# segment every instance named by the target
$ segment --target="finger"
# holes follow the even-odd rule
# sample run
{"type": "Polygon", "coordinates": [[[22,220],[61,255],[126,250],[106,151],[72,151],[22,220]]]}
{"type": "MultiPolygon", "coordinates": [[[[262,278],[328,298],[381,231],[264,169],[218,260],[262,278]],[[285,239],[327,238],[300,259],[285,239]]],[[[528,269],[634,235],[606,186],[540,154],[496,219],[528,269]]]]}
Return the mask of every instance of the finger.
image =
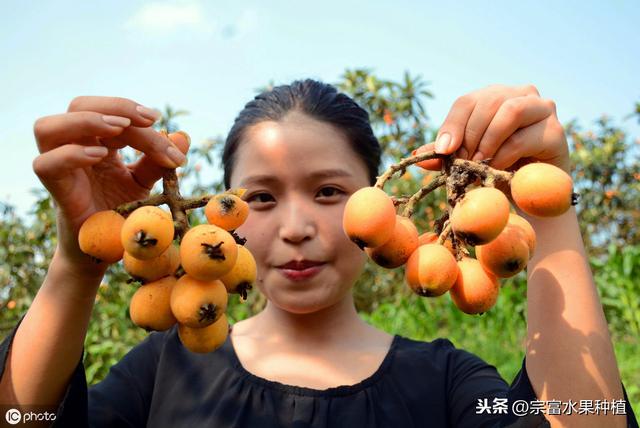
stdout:
{"type": "Polygon", "coordinates": [[[456,100],[438,133],[436,148],[437,153],[449,154],[457,151],[457,157],[466,159],[475,149],[490,121],[493,116],[490,111],[495,112],[504,99],[526,95],[539,96],[537,89],[532,85],[516,86],[512,87],[501,85],[492,85],[478,91],[462,96],[456,100]],[[469,131],[467,128],[474,112],[473,120],[469,131]],[[471,137],[468,142],[466,136],[471,137]]]}
{"type": "Polygon", "coordinates": [[[184,162],[185,158],[165,136],[149,127],[124,126],[131,121],[127,117],[104,115],[96,112],[82,111],[44,117],[37,120],[34,126],[34,131],[40,152],[45,152],[67,142],[87,142],[84,140],[91,139],[89,143],[100,144],[110,148],[121,148],[127,145],[150,155],[154,161],[167,168],[175,168],[184,162]],[[99,137],[100,142],[95,142],[95,136],[99,137]]]}
{"type": "Polygon", "coordinates": [[[492,119],[500,108],[504,101],[505,97],[499,95],[494,97],[478,101],[471,114],[464,130],[464,137],[462,142],[462,146],[459,150],[463,158],[467,159],[469,155],[474,153],[492,119]]]}
{"type": "Polygon", "coordinates": [[[540,97],[540,94],[536,86],[532,84],[528,84],[518,87],[516,87],[518,92],[519,92],[519,95],[528,95],[538,97],[540,97]]]}
{"type": "Polygon", "coordinates": [[[489,163],[491,167],[502,170],[506,170],[516,165],[518,161],[525,158],[541,156],[543,159],[545,156],[543,143],[547,127],[547,121],[544,120],[516,131],[502,144],[494,155],[489,163]]]}
{"type": "MultiPolygon", "coordinates": [[[[145,154],[136,162],[128,166],[131,171],[132,175],[138,184],[145,188],[150,189],[153,187],[154,183],[160,179],[166,171],[166,168],[164,168],[154,161],[151,156],[145,154]]],[[[190,143],[190,137],[185,131],[179,131],[175,133],[169,134],[169,137],[182,154],[186,155],[189,149],[190,143]]]]}
{"type": "MultiPolygon", "coordinates": [[[[413,164],[424,169],[434,171],[440,171],[442,167],[442,159],[430,159],[422,161],[413,164]]],[[[435,150],[434,149],[435,143],[431,142],[424,145],[412,151],[411,155],[413,156],[435,150]]]]}
{"type": "Polygon", "coordinates": [[[470,117],[466,126],[462,147],[458,151],[458,157],[466,159],[470,159],[476,151],[481,140],[495,115],[507,100],[514,98],[526,96],[539,97],[539,94],[535,86],[531,85],[515,86],[495,85],[491,85],[476,93],[478,101],[470,117]]]}
{"type": "Polygon", "coordinates": [[[499,149],[489,163],[492,167],[505,170],[514,170],[533,160],[542,161],[556,166],[566,171],[571,171],[571,166],[569,154],[563,127],[555,117],[549,117],[539,122],[519,130],[512,134],[499,149]]]}
{"type": "Polygon", "coordinates": [[[92,166],[103,160],[108,154],[108,150],[106,147],[94,146],[85,146],[73,144],[67,144],[48,151],[40,155],[35,158],[32,165],[34,171],[44,185],[50,192],[54,198],[58,200],[66,195],[69,195],[72,188],[74,170],[92,166]]]}
{"type": "Polygon", "coordinates": [[[452,153],[460,147],[463,141],[465,128],[471,114],[476,104],[476,98],[469,94],[461,97],[455,101],[439,131],[434,148],[437,153],[448,154],[452,153]]]}
{"type": "Polygon", "coordinates": [[[165,168],[176,168],[186,162],[186,158],[182,152],[178,149],[172,141],[163,134],[151,128],[132,127],[123,130],[121,134],[116,137],[112,138],[101,139],[102,144],[111,148],[120,148],[125,146],[129,146],[142,152],[149,156],[155,163],[165,168]]]}
{"type": "Polygon", "coordinates": [[[34,135],[40,152],[43,153],[63,144],[91,140],[95,142],[95,137],[111,138],[121,134],[123,130],[131,124],[131,120],[125,117],[105,115],[94,112],[74,112],[69,113],[47,116],[38,119],[34,124],[34,135]]]}
{"type": "Polygon", "coordinates": [[[518,130],[540,121],[554,113],[552,101],[530,96],[523,96],[506,100],[499,108],[482,137],[475,153],[469,151],[469,155],[475,161],[492,157],[504,141],[512,134],[518,130]]]}
{"type": "Polygon", "coordinates": [[[126,98],[116,97],[90,96],[80,96],[73,99],[68,108],[68,112],[89,111],[97,112],[107,115],[112,115],[126,117],[130,119],[133,126],[144,127],[150,127],[160,116],[160,112],[144,106],[126,98]]]}

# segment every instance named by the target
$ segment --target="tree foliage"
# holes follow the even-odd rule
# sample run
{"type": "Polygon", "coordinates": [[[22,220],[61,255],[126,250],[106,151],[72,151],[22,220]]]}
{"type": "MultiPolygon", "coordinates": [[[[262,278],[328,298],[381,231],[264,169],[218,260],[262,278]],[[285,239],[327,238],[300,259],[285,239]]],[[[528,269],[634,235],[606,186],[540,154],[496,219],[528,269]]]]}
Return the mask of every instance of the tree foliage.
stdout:
{"type": "Polygon", "coordinates": [[[572,173],[576,190],[581,196],[577,207],[582,234],[588,249],[595,255],[604,255],[607,251],[610,243],[620,247],[627,245],[636,245],[640,243],[640,175],[640,159],[638,147],[622,129],[614,125],[609,117],[603,116],[595,122],[595,129],[584,131],[574,120],[566,126],[566,134],[572,145],[572,160],[574,167],[572,173]]]}

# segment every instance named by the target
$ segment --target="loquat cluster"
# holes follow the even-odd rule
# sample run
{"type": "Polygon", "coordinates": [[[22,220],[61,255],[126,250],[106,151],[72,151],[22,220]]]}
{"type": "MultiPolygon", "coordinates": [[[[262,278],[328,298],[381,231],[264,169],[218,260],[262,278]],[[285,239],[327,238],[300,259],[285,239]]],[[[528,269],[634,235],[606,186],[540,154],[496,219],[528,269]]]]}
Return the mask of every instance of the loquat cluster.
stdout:
{"type": "Polygon", "coordinates": [[[515,213],[509,199],[523,212],[534,217],[547,217],[561,215],[577,202],[570,176],[560,168],[541,162],[527,164],[514,172],[500,171],[488,166],[488,160],[476,162],[459,159],[418,149],[409,157],[393,165],[379,177],[374,186],[362,188],[352,194],[346,204],[343,219],[344,233],[377,264],[388,269],[404,266],[404,279],[412,291],[423,297],[437,297],[449,292],[452,301],[462,311],[469,314],[480,314],[486,312],[496,304],[500,288],[499,279],[511,277],[525,269],[535,250],[536,240],[534,229],[528,221],[515,213]],[[409,197],[390,196],[383,189],[385,183],[398,171],[402,176],[410,164],[429,169],[438,159],[442,159],[442,173],[434,179],[427,181],[419,191],[409,197]],[[417,202],[431,192],[445,185],[449,207],[442,217],[436,221],[436,231],[426,231],[420,234],[411,219],[417,202]],[[475,247],[475,259],[471,254],[467,247],[475,247]],[[403,205],[404,209],[400,214],[395,207],[403,205]]]}
{"type": "MultiPolygon", "coordinates": [[[[129,312],[132,322],[148,331],[164,331],[178,323],[178,335],[183,345],[192,352],[204,353],[213,351],[224,343],[228,335],[229,325],[225,315],[229,293],[239,294],[243,300],[256,281],[256,261],[244,244],[246,240],[236,235],[234,230],[245,222],[249,214],[249,206],[241,197],[246,189],[231,189],[221,194],[189,199],[182,198],[178,190],[178,181],[175,170],[167,170],[163,178],[164,194],[125,204],[111,210],[98,211],[86,219],[80,229],[78,238],[80,249],[99,263],[115,263],[123,259],[124,268],[134,281],[141,284],[131,298],[129,312]],[[208,223],[189,228],[186,210],[203,207],[208,223]],[[170,212],[158,206],[168,204],[170,212]]],[[[177,137],[169,133],[168,138],[177,137]]]]}

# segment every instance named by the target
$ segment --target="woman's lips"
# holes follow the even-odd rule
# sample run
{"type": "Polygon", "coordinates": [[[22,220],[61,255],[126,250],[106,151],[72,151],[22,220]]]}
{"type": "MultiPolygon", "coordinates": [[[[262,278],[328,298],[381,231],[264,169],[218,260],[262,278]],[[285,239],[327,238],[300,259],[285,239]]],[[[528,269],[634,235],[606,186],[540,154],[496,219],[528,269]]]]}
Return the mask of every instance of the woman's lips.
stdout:
{"type": "Polygon", "coordinates": [[[324,263],[319,265],[309,267],[301,270],[293,269],[278,268],[281,274],[287,278],[293,281],[298,281],[308,279],[312,277],[322,270],[325,265],[324,263]]]}

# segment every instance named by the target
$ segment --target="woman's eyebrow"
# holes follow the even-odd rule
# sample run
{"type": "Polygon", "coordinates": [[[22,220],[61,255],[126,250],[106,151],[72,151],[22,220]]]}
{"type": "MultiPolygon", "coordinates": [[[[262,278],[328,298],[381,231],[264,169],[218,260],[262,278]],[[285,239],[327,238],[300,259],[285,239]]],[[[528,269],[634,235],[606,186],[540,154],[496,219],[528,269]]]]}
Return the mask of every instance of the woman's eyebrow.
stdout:
{"type": "MultiPolygon", "coordinates": [[[[325,170],[320,170],[309,173],[306,177],[309,179],[331,178],[338,177],[352,177],[352,174],[345,170],[341,169],[323,169],[325,170]]],[[[262,175],[255,175],[247,177],[241,181],[240,186],[241,187],[251,184],[263,184],[275,182],[279,182],[280,181],[278,177],[273,175],[264,174],[262,175]]]]}

